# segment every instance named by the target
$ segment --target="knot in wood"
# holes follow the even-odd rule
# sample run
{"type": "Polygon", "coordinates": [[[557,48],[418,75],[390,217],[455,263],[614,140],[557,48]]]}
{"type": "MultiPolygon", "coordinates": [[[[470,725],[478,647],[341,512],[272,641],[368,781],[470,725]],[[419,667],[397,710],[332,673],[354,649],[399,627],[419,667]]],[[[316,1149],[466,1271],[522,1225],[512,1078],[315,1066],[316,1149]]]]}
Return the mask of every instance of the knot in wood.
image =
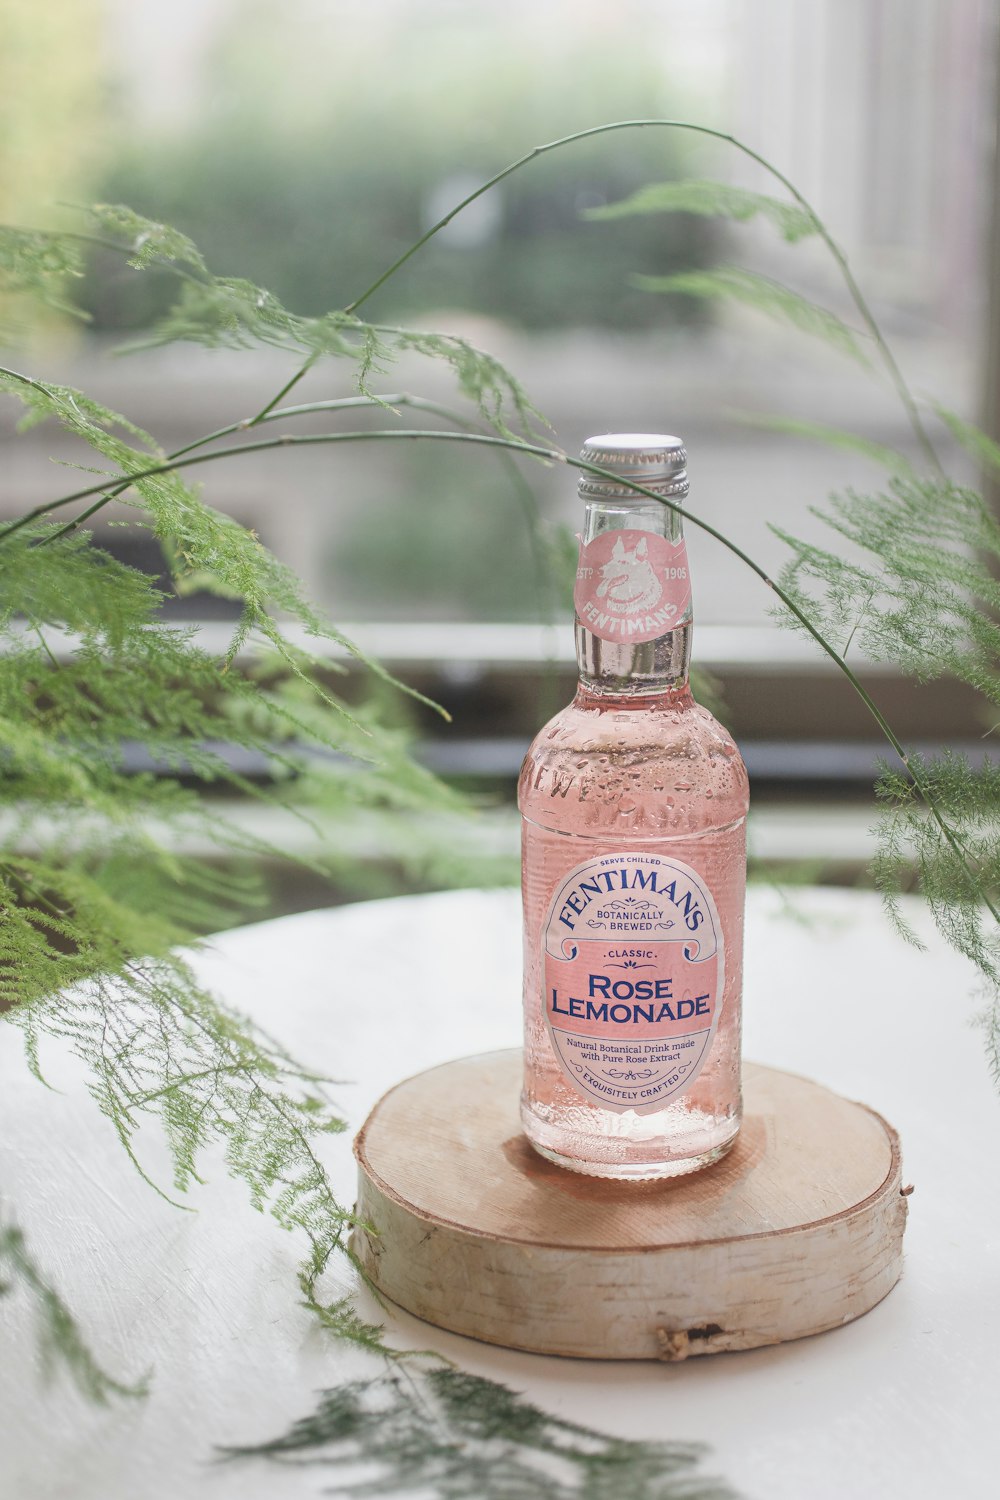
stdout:
{"type": "Polygon", "coordinates": [[[655,1329],[658,1348],[657,1358],[664,1362],[678,1362],[686,1359],[691,1351],[691,1342],[689,1333],[685,1331],[669,1331],[661,1326],[655,1329]]]}

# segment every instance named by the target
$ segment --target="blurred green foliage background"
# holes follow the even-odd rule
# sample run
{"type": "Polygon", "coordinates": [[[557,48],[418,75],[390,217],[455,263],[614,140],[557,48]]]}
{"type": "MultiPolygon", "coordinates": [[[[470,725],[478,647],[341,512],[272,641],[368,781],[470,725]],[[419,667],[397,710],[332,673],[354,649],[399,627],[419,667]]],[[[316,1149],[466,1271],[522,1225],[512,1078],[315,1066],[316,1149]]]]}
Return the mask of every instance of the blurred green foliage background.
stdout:
{"type": "MultiPolygon", "coordinates": [[[[175,224],[193,237],[217,269],[263,284],[300,312],[313,315],[350,302],[436,219],[520,152],[569,132],[607,121],[668,113],[679,102],[664,96],[663,67],[640,47],[602,46],[603,32],[587,30],[526,50],[522,34],[489,11],[455,29],[444,46],[440,28],[425,27],[413,6],[401,11],[392,32],[345,26],[332,52],[328,40],[312,49],[308,7],[240,6],[216,40],[207,107],[165,129],[125,129],[108,140],[95,194],[175,224]]],[[[692,299],[649,299],[636,294],[627,276],[706,263],[713,229],[706,221],[677,217],[604,224],[582,222],[581,210],[625,195],[646,182],[678,176],[683,148],[665,132],[629,132],[578,144],[519,173],[461,216],[378,300],[378,316],[413,319],[442,309],[472,311],[527,329],[584,326],[642,327],[701,316],[692,299]]],[[[99,329],[140,327],[169,291],[161,281],[126,282],[117,263],[98,258],[85,297],[99,329]]]]}
{"type": "MultiPolygon", "coordinates": [[[[642,6],[514,5],[514,10],[376,0],[364,7],[326,0],[172,0],[171,6],[98,0],[1,0],[5,25],[0,70],[0,209],[9,223],[89,227],[72,205],[121,201],[192,236],[215,271],[264,285],[297,313],[316,314],[353,302],[392,261],[471,190],[538,144],[618,118],[703,115],[705,101],[670,52],[668,23],[642,29],[642,6]]],[[[710,316],[698,299],[648,296],[630,285],[630,273],[661,275],[710,263],[721,237],[712,220],[676,215],[590,223],[583,211],[700,167],[694,142],[668,132],[629,130],[581,142],[530,164],[466,210],[365,307],[378,320],[457,329],[492,349],[499,323],[517,334],[517,367],[533,353],[531,336],[593,330],[591,342],[561,358],[595,362],[605,330],[624,336],[701,324],[710,316]]],[[[268,543],[307,576],[312,592],[340,617],[530,619],[548,613],[538,551],[564,542],[557,531],[534,543],[511,479],[493,459],[477,465],[440,448],[393,453],[374,470],[359,454],[345,486],[354,503],[332,507],[304,481],[267,494],[267,466],[234,497],[237,515],[263,527],[268,543]]],[[[111,345],[141,330],[176,297],[177,279],[166,270],[134,275],[118,253],[94,249],[83,282],[67,289],[90,315],[89,331],[48,320],[45,336],[74,362],[67,378],[88,388],[111,345]]],[[[120,404],[170,446],[188,441],[191,404],[209,427],[232,419],[234,392],[184,350],[172,364],[160,363],[156,397],[126,383],[120,404]]],[[[557,421],[567,405],[557,361],[539,382],[541,407],[557,421]]],[[[556,501],[550,475],[529,475],[549,520],[556,501]]],[[[339,393],[340,372],[327,366],[320,394],[339,393]]],[[[108,531],[101,543],[124,554],[128,539],[108,531]]]]}

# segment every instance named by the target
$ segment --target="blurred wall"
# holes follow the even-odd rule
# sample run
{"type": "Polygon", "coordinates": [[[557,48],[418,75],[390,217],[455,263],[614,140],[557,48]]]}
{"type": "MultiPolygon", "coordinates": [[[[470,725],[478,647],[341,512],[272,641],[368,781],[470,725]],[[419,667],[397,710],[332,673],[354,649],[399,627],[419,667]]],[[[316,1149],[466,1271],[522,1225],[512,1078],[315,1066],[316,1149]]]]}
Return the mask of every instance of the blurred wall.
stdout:
{"type": "Polygon", "coordinates": [[[3,0],[0,9],[0,216],[8,223],[50,223],[61,198],[78,201],[99,166],[105,145],[104,118],[108,92],[107,14],[104,0],[3,0]]]}
{"type": "MultiPolygon", "coordinates": [[[[892,300],[897,324],[922,320],[968,336],[984,313],[984,259],[989,209],[985,165],[993,152],[996,112],[996,40],[999,9],[990,0],[731,0],[727,43],[730,59],[732,129],[778,165],[817,207],[874,292],[892,300]]],[[[753,169],[739,165],[739,180],[754,178],[753,169]]]]}

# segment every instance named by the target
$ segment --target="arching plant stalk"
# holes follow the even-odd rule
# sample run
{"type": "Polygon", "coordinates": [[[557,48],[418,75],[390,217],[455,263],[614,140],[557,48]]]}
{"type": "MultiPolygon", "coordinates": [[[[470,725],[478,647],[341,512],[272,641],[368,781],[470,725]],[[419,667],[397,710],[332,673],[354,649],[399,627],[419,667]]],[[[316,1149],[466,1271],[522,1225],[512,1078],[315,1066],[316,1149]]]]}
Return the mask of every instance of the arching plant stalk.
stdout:
{"type": "MultiPolygon", "coordinates": [[[[472,444],[562,464],[599,477],[621,481],[604,469],[566,455],[563,450],[490,434],[392,428],[321,434],[290,434],[203,453],[187,452],[184,456],[146,468],[128,477],[116,476],[113,483],[119,487],[181,469],[243,455],[293,447],[371,441],[431,441],[472,444]]],[[[791,595],[765,569],[731,538],[696,513],[685,511],[680,504],[630,480],[629,485],[636,493],[658,501],[718,542],[748,568],[771,590],[777,599],[822,650],[851,685],[910,776],[946,840],[974,883],[978,879],[958,838],[944,816],[924,776],[913,763],[900,739],[842,654],[838,651],[791,595]]],[[[101,499],[85,515],[110,502],[105,483],[83,488],[53,503],[62,506],[101,493],[101,499]]],[[[1000,928],[1000,912],[985,892],[981,893],[983,904],[1000,928]]],[[[71,522],[58,533],[62,535],[80,522],[71,522]]]]}
{"type": "MultiPolygon", "coordinates": [[[[206,450],[214,443],[273,424],[322,413],[334,413],[381,403],[370,395],[281,407],[282,403],[324,351],[350,355],[360,363],[362,387],[378,332],[394,336],[400,333],[381,324],[363,324],[355,320],[356,312],[469,203],[536,158],[583,140],[616,131],[656,128],[687,131],[729,145],[757,164],[786,189],[793,202],[799,206],[834,259],[849,294],[878,351],[887,374],[898,395],[928,464],[937,476],[942,470],[909,389],[843,254],[813,209],[790,181],[765,158],[728,133],[682,121],[652,119],[617,122],[578,132],[534,149],[511,164],[467,196],[433,226],[344,309],[332,315],[328,326],[321,321],[296,319],[265,294],[260,294],[272,322],[249,320],[238,327],[239,338],[307,352],[302,365],[253,416],[228,425],[186,444],[164,459],[149,459],[134,446],[94,443],[115,467],[97,481],[35,508],[0,531],[0,558],[7,562],[18,557],[19,549],[28,554],[29,565],[39,544],[62,540],[64,545],[49,548],[47,556],[37,564],[41,574],[65,556],[82,556],[85,551],[81,539],[72,535],[86,519],[134,486],[140,486],[140,503],[150,504],[141,487],[189,468],[246,454],[325,443],[335,444],[364,441],[443,442],[471,445],[511,460],[522,457],[563,465],[601,476],[606,471],[573,459],[554,445],[517,438],[502,430],[497,433],[391,428],[317,434],[283,433],[279,436],[206,450]],[[85,504],[85,510],[64,524],[32,538],[30,547],[18,533],[31,524],[74,504],[85,504]]],[[[318,1280],[335,1250],[341,1247],[341,1229],[350,1216],[336,1204],[322,1169],[308,1144],[307,1132],[318,1116],[311,1093],[296,1106],[300,1113],[289,1114],[285,1094],[277,1095],[275,1080],[287,1076],[294,1080],[306,1077],[291,1061],[265,1052],[255,1055],[252,1076],[239,1050],[245,1045],[232,1020],[213,1010],[204,1010],[205,1025],[194,1037],[199,1044],[181,1072],[165,1074],[159,1058],[152,1058],[141,1090],[112,1097],[107,1107],[117,1109],[120,1128],[128,1134],[136,1114],[188,1093],[192,1119],[206,1120],[222,1134],[235,1129],[245,1133],[247,1099],[234,1088],[234,1080],[251,1078],[256,1107],[267,1106],[253,1121],[263,1156],[270,1160],[269,1149],[276,1128],[283,1130],[285,1156],[274,1178],[261,1178],[243,1164],[239,1172],[248,1179],[256,1201],[267,1201],[268,1193],[303,1169],[307,1172],[307,1191],[298,1195],[279,1193],[278,1220],[303,1231],[309,1236],[312,1254],[303,1273],[302,1289],[315,1309],[319,1306],[318,1280]],[[220,1045],[220,1037],[229,1038],[228,1050],[220,1045]],[[198,1092],[202,1085],[218,1085],[207,1088],[203,1098],[198,1092]],[[230,1068],[219,1062],[232,1054],[230,1068]],[[255,1081],[260,1077],[268,1087],[258,1088],[255,1081]]],[[[794,594],[723,533],[699,516],[685,512],[689,524],[695,524],[748,567],[834,664],[856,692],[909,775],[918,794],[923,798],[941,835],[968,877],[968,887],[980,896],[984,908],[1000,926],[1000,915],[988,892],[982,891],[983,878],[943,809],[922,765],[914,762],[881,711],[846,660],[846,652],[830,639],[830,634],[794,594]]],[[[198,316],[216,295],[227,314],[240,294],[231,284],[215,281],[207,272],[199,254],[191,244],[159,226],[162,233],[143,246],[120,246],[125,253],[138,253],[146,264],[170,262],[170,268],[203,293],[207,302],[198,304],[185,325],[198,333],[198,316]],[[185,262],[181,265],[172,264],[179,255],[185,262]]],[[[158,983],[163,993],[152,994],[149,1003],[159,1005],[165,1014],[176,1015],[186,1023],[175,1044],[191,1046],[188,1009],[190,979],[172,972],[164,980],[148,979],[147,986],[152,992],[158,983]]],[[[190,515],[199,513],[200,503],[195,495],[172,493],[168,504],[149,505],[157,525],[166,535],[172,519],[186,523],[190,515]]],[[[191,1177],[195,1154],[208,1139],[196,1130],[183,1141],[178,1163],[182,1187],[191,1177]]],[[[29,377],[8,372],[8,378],[22,383],[25,390],[48,400],[48,410],[54,415],[65,415],[52,396],[55,389],[29,377]]],[[[380,401],[423,410],[453,421],[453,415],[437,404],[402,395],[380,401]]],[[[266,595],[272,609],[284,607],[281,596],[268,591],[273,575],[265,570],[255,576],[257,602],[266,595]]],[[[340,1303],[330,1311],[329,1325],[349,1338],[352,1324],[340,1303]]],[[[39,938],[38,995],[48,995],[47,978],[51,970],[41,963],[49,957],[44,941],[39,938]]],[[[172,683],[191,669],[188,661],[179,654],[163,663],[172,683]]],[[[136,1018],[134,1030],[123,1034],[118,1049],[124,1056],[140,1042],[143,1022],[136,1018]]],[[[70,424],[78,435],[94,442],[96,424],[109,418],[105,412],[87,423],[70,424]]],[[[499,400],[509,398],[511,387],[490,386],[484,377],[477,391],[499,400]]],[[[105,999],[110,1018],[123,1026],[129,1018],[117,1015],[120,996],[109,993],[105,999]]],[[[134,630],[118,642],[120,660],[128,650],[135,652],[140,633],[134,630]]],[[[128,924],[118,946],[135,952],[135,934],[141,925],[128,924]]],[[[653,494],[640,485],[631,485],[637,494],[648,495],[676,511],[677,503],[653,494]]],[[[443,354],[443,341],[431,339],[420,345],[423,352],[443,354]]],[[[134,232],[135,217],[123,212],[120,222],[122,233],[134,232]]],[[[374,1340],[369,1337],[368,1346],[388,1353],[376,1329],[374,1340]]],[[[189,726],[182,720],[176,728],[182,742],[189,726]]],[[[290,595],[293,609],[302,608],[300,594],[290,595]]],[[[167,949],[173,940],[172,934],[163,934],[161,947],[167,949]]],[[[88,563],[94,564],[102,554],[91,548],[88,563]]],[[[212,329],[210,317],[204,317],[207,343],[212,329]]],[[[94,647],[94,656],[99,655],[105,644],[101,640],[94,647]]],[[[130,979],[141,984],[142,976],[129,972],[130,979]]],[[[68,675],[62,666],[55,676],[64,678],[68,675]]],[[[65,620],[64,614],[40,617],[65,620]]],[[[489,418],[484,399],[479,408],[489,418]]],[[[104,599],[98,588],[92,597],[104,599]]],[[[117,722],[109,723],[109,738],[117,722]]],[[[519,416],[524,414],[514,395],[519,416]]],[[[461,358],[469,352],[463,344],[461,358]]],[[[58,768],[54,763],[51,773],[54,777],[58,768]]],[[[148,926],[141,929],[143,942],[148,926]]],[[[495,426],[503,426],[499,414],[495,426]]],[[[93,967],[101,969],[97,956],[93,967]]],[[[158,632],[168,638],[170,631],[158,632]]]]}
{"type": "Polygon", "coordinates": [[[624,130],[664,129],[685,132],[716,140],[733,148],[758,165],[783,187],[808,216],[820,238],[835,261],[850,296],[877,348],[885,369],[898,395],[926,459],[935,473],[942,474],[940,462],[923,423],[917,404],[844,254],[813,207],[790,179],[766,158],[731,133],[683,120],[660,118],[642,118],[603,124],[570,134],[534,148],[506,166],[464,197],[405,251],[343,310],[354,313],[463,210],[503,180],[542,156],[581,141],[624,130]]]}

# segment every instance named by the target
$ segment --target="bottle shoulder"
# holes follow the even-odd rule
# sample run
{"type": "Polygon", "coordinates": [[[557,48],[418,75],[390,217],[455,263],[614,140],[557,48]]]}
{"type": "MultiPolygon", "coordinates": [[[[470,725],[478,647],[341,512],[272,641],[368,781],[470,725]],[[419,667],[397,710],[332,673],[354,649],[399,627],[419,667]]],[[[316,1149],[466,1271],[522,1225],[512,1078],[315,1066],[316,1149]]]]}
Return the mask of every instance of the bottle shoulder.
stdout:
{"type": "Polygon", "coordinates": [[[526,819],[564,831],[606,834],[613,829],[639,837],[685,837],[744,819],[749,801],[748,775],[734,740],[713,715],[687,695],[666,695],[642,706],[574,701],[543,726],[528,749],[519,777],[518,802],[526,819]]]}

